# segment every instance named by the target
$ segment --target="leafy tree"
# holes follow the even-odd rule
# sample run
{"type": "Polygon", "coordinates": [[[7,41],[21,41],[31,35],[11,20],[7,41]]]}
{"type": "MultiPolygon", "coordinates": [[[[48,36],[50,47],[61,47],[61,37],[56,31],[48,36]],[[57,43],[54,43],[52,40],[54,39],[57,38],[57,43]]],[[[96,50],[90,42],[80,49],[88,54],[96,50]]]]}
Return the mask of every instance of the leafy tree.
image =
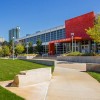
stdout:
{"type": "Polygon", "coordinates": [[[3,52],[3,56],[8,56],[10,53],[9,47],[5,45],[2,47],[3,52]]]}
{"type": "Polygon", "coordinates": [[[89,29],[86,29],[86,33],[95,41],[93,42],[100,43],[100,14],[95,21],[94,27],[90,28],[89,26],[89,29]]]}
{"type": "Polygon", "coordinates": [[[0,48],[0,56],[4,55],[3,54],[3,51],[1,46],[0,48]]]}
{"type": "Polygon", "coordinates": [[[29,53],[33,53],[33,49],[32,42],[29,42],[29,53]]]}
{"type": "Polygon", "coordinates": [[[10,51],[11,55],[13,53],[13,49],[12,44],[13,46],[13,40],[11,40],[8,44],[10,51]]]}
{"type": "Polygon", "coordinates": [[[36,53],[37,51],[40,55],[42,51],[42,42],[39,38],[36,43],[36,53]]]}
{"type": "Polygon", "coordinates": [[[17,44],[15,48],[15,53],[17,57],[17,54],[21,54],[24,50],[24,46],[23,45],[19,43],[20,44],[17,44]]]}
{"type": "Polygon", "coordinates": [[[5,41],[2,43],[2,46],[5,46],[6,45],[7,47],[8,43],[9,42],[5,41]]]}

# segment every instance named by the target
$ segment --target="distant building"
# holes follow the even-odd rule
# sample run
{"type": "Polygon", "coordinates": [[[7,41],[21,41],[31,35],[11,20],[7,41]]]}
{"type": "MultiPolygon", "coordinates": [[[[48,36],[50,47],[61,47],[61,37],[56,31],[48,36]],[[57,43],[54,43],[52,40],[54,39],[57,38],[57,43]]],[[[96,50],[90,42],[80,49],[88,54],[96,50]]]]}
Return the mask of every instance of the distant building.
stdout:
{"type": "Polygon", "coordinates": [[[0,47],[1,45],[5,40],[4,38],[0,37],[0,47]]]}
{"type": "Polygon", "coordinates": [[[13,38],[14,36],[14,39],[18,39],[19,38],[20,28],[21,27],[17,27],[15,28],[14,28],[10,30],[9,31],[9,40],[10,42],[13,38]]]}

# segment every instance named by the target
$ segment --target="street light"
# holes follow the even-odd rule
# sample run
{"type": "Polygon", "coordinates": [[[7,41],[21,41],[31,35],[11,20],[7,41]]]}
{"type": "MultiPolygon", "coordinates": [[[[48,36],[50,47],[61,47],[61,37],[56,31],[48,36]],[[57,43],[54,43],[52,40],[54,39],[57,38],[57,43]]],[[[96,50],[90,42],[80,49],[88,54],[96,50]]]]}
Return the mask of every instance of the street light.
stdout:
{"type": "Polygon", "coordinates": [[[71,33],[72,41],[72,53],[73,51],[73,41],[74,33],[71,33]]]}
{"type": "Polygon", "coordinates": [[[13,38],[13,61],[14,59],[14,36],[13,38]]]}

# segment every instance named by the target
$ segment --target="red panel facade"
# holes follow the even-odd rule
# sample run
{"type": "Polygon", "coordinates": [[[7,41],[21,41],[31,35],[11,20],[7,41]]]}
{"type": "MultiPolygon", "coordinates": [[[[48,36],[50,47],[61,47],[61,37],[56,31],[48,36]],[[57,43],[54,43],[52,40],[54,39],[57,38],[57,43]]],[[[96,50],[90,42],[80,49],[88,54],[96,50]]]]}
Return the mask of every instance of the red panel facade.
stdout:
{"type": "Polygon", "coordinates": [[[54,43],[49,43],[49,53],[50,55],[54,55],[55,53],[55,47],[54,43]]]}
{"type": "Polygon", "coordinates": [[[94,25],[94,21],[95,17],[94,12],[91,12],[86,14],[70,19],[65,21],[66,34],[67,38],[71,38],[71,33],[74,33],[74,37],[82,37],[82,39],[90,39],[90,38],[86,33],[85,29],[89,29],[87,28],[95,26],[94,25]]]}

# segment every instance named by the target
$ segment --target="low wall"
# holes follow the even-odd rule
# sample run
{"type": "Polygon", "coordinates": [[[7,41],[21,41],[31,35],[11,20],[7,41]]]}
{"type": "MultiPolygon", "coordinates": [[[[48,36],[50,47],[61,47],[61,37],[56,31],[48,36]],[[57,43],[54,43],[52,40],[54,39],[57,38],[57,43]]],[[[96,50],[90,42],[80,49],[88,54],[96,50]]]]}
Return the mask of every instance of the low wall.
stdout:
{"type": "Polygon", "coordinates": [[[29,70],[25,71],[21,71],[20,74],[16,75],[12,84],[10,85],[13,86],[20,87],[32,85],[47,81],[50,81],[51,77],[51,68],[40,68],[38,69],[29,70]]]}
{"type": "Polygon", "coordinates": [[[87,63],[86,66],[86,71],[89,71],[100,72],[100,64],[90,63],[92,64],[87,63]]]}
{"type": "Polygon", "coordinates": [[[61,56],[57,56],[57,60],[60,61],[66,61],[73,62],[86,63],[100,63],[100,56],[65,56],[67,57],[61,56]]]}
{"type": "Polygon", "coordinates": [[[35,59],[31,61],[39,64],[42,64],[50,66],[55,66],[56,65],[56,61],[52,60],[39,59],[35,59]]]}
{"type": "Polygon", "coordinates": [[[36,56],[19,56],[16,58],[21,59],[32,59],[36,56]]]}

